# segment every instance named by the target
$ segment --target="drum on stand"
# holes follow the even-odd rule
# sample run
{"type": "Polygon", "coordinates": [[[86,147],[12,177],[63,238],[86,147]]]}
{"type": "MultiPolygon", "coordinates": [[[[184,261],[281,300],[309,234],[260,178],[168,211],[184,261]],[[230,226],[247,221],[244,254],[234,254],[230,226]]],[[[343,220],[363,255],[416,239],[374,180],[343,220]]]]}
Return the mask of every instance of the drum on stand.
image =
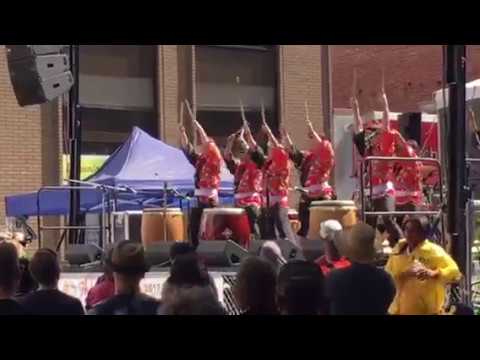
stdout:
{"type": "Polygon", "coordinates": [[[288,215],[289,221],[291,225],[292,229],[295,234],[299,231],[301,227],[301,223],[299,219],[299,215],[297,210],[293,209],[289,209],[288,215]]]}
{"type": "Polygon", "coordinates": [[[336,220],[340,222],[345,230],[348,230],[358,223],[358,209],[353,201],[318,201],[312,203],[310,207],[310,226],[307,238],[311,240],[318,239],[319,236],[320,224],[325,221],[330,220],[336,220]]]}
{"type": "Polygon", "coordinates": [[[180,208],[172,208],[168,209],[145,209],[142,218],[141,232],[142,242],[144,246],[150,245],[158,242],[167,241],[172,241],[181,242],[186,240],[184,220],[184,215],[180,208]],[[165,229],[167,238],[165,240],[165,229]]]}
{"type": "Polygon", "coordinates": [[[239,208],[213,208],[211,209],[206,209],[203,211],[200,229],[200,235],[199,237],[201,241],[228,240],[232,240],[244,248],[248,248],[250,244],[251,231],[246,210],[239,208]]]}

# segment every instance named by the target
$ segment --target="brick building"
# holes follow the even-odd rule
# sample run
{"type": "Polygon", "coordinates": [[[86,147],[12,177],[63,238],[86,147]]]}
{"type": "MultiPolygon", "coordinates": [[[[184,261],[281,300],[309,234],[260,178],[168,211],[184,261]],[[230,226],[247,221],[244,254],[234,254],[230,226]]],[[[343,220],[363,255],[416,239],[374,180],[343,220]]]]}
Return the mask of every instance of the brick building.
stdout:
{"type": "MultiPolygon", "coordinates": [[[[241,125],[238,100],[240,96],[245,104],[248,118],[257,129],[260,125],[260,103],[265,103],[268,120],[275,129],[281,123],[290,131],[295,142],[300,147],[306,146],[305,129],[303,125],[305,99],[309,101],[311,121],[319,128],[328,127],[328,122],[324,122],[331,110],[330,101],[335,108],[349,108],[353,67],[358,69],[359,95],[363,112],[378,108],[375,101],[380,84],[381,68],[385,67],[386,89],[390,98],[392,111],[400,112],[415,111],[431,101],[432,93],[442,85],[442,54],[440,45],[381,45],[331,46],[331,77],[325,60],[328,55],[323,45],[207,45],[169,45],[147,46],[125,45],[86,45],[80,47],[80,96],[83,127],[83,153],[108,155],[128,136],[133,126],[137,126],[172,145],[177,145],[182,100],[187,99],[196,108],[199,120],[221,144],[226,136],[241,125]],[[332,101],[327,90],[330,86],[332,101]]],[[[62,156],[64,152],[64,122],[61,99],[45,105],[20,108],[17,104],[9,78],[4,46],[0,47],[0,225],[4,222],[4,195],[33,191],[44,185],[60,184],[62,177],[62,156]]],[[[480,78],[480,46],[470,46],[469,50],[468,79],[480,78]]],[[[185,123],[189,129],[188,112],[184,111],[185,123]]]]}
{"type": "MultiPolygon", "coordinates": [[[[330,107],[322,107],[322,87],[329,82],[322,81],[322,74],[327,73],[321,66],[326,51],[322,45],[278,46],[236,45],[214,46],[170,45],[142,46],[85,45],[80,47],[80,92],[83,153],[109,155],[129,134],[132,126],[138,126],[170,144],[177,145],[181,101],[187,99],[196,108],[199,120],[221,144],[230,132],[241,126],[238,98],[243,98],[248,118],[259,128],[261,102],[265,105],[268,120],[276,130],[280,123],[286,126],[299,147],[306,145],[304,126],[298,126],[298,120],[304,118],[304,100],[309,100],[311,121],[319,128],[323,127],[324,111],[330,107]]],[[[62,177],[62,156],[66,147],[64,143],[64,123],[61,100],[39,106],[20,108],[17,104],[9,78],[5,47],[0,46],[0,154],[0,225],[5,222],[4,195],[33,191],[44,185],[60,184],[62,177]]],[[[50,235],[50,246],[54,244],[56,236],[50,235]]],[[[189,129],[188,115],[185,110],[185,123],[189,129]]]]}
{"type": "MultiPolygon", "coordinates": [[[[433,92],[441,88],[443,74],[442,70],[443,62],[441,45],[337,45],[332,47],[331,57],[332,61],[333,105],[337,108],[348,108],[352,90],[353,68],[357,69],[358,88],[361,110],[366,112],[378,109],[378,98],[381,81],[382,68],[385,68],[385,86],[390,102],[391,110],[397,112],[404,112],[433,111],[431,105],[433,92]]],[[[469,81],[480,78],[480,46],[473,45],[467,47],[467,80],[469,81]]]]}

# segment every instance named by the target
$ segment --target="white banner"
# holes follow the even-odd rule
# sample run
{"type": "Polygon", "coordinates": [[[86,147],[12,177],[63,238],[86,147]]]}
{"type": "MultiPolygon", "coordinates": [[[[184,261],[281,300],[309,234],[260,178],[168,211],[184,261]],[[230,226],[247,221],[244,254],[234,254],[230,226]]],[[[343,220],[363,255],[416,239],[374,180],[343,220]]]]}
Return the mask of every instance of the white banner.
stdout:
{"type": "MultiPolygon", "coordinates": [[[[85,301],[89,290],[95,286],[97,279],[103,274],[97,273],[63,273],[60,279],[58,287],[60,291],[64,292],[69,295],[79,299],[85,307],[85,301]]],[[[140,284],[142,292],[157,299],[160,299],[163,286],[169,275],[168,271],[159,273],[148,273],[140,284]]],[[[219,301],[223,303],[223,297],[224,283],[222,274],[218,273],[210,273],[213,279],[218,292],[219,301]]]]}

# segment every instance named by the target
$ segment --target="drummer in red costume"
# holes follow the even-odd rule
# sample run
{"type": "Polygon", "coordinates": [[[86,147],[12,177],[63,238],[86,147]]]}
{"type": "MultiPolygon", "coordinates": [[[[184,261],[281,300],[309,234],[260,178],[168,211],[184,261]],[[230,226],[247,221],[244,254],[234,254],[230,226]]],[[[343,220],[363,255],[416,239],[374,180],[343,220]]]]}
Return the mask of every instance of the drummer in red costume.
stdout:
{"type": "MultiPolygon", "coordinates": [[[[383,90],[380,98],[382,103],[384,112],[382,122],[372,120],[368,122],[366,129],[363,128],[363,121],[360,115],[359,105],[355,95],[352,99],[352,106],[354,114],[354,125],[356,134],[354,140],[360,155],[366,157],[396,157],[401,137],[398,131],[390,128],[390,114],[387,96],[383,90]]],[[[394,165],[394,161],[373,161],[372,166],[371,179],[368,178],[366,192],[371,188],[373,193],[371,195],[373,210],[379,212],[395,212],[395,189],[393,181],[394,177],[393,169],[394,165]]],[[[393,216],[383,216],[383,220],[385,228],[389,235],[389,241],[392,246],[396,244],[401,236],[401,230],[393,216]]],[[[377,217],[369,217],[367,221],[371,226],[377,227],[377,217]]]]}
{"type": "Polygon", "coordinates": [[[282,134],[288,150],[291,159],[300,173],[300,181],[302,188],[302,195],[299,204],[299,216],[301,223],[301,227],[298,233],[299,236],[306,237],[309,230],[310,210],[310,206],[313,201],[331,200],[335,198],[334,190],[329,183],[330,176],[335,162],[335,154],[331,142],[324,136],[318,134],[314,129],[310,121],[307,121],[308,127],[308,138],[313,142],[309,151],[300,151],[294,145],[287,131],[282,128],[282,134]]]}
{"type": "MultiPolygon", "coordinates": [[[[424,203],[422,176],[422,168],[423,166],[421,162],[403,161],[398,161],[395,165],[395,179],[396,211],[418,211],[424,203]]],[[[414,140],[406,141],[400,136],[400,141],[397,154],[399,157],[412,158],[417,158],[418,145],[414,140]]],[[[399,223],[403,224],[403,217],[399,217],[399,223]]]]}
{"type": "Polygon", "coordinates": [[[290,223],[288,215],[289,209],[288,199],[289,191],[290,169],[290,161],[288,152],[277,139],[273,134],[268,125],[264,121],[262,130],[267,134],[269,143],[269,155],[264,168],[265,186],[264,190],[265,196],[265,206],[267,210],[266,227],[265,233],[261,235],[265,238],[276,238],[275,231],[276,230],[280,239],[290,241],[296,243],[296,238],[290,223]]]}
{"type": "Polygon", "coordinates": [[[262,203],[263,167],[265,163],[265,157],[263,152],[254,139],[247,123],[240,132],[232,135],[228,139],[226,148],[224,153],[224,157],[227,167],[234,176],[235,192],[235,206],[244,208],[248,216],[252,234],[255,238],[260,239],[260,230],[258,222],[260,214],[262,203]],[[236,142],[240,146],[239,150],[241,159],[236,159],[232,153],[232,148],[236,142]]]}
{"type": "Polygon", "coordinates": [[[196,168],[195,177],[195,193],[198,203],[198,207],[192,210],[190,221],[190,235],[192,243],[195,247],[198,246],[199,229],[202,215],[205,208],[210,208],[218,206],[219,199],[218,192],[220,181],[221,166],[223,161],[221,153],[213,139],[209,138],[201,125],[195,120],[193,120],[193,125],[198,134],[201,151],[197,152],[192,144],[189,140],[184,127],[180,125],[181,141],[182,149],[190,163],[196,168]]]}

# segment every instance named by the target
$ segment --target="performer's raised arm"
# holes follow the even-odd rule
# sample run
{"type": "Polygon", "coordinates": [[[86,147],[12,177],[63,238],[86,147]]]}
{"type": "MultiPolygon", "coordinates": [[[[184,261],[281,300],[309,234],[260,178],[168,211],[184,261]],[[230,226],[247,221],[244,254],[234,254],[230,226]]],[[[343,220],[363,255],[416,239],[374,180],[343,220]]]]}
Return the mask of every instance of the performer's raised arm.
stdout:
{"type": "Polygon", "coordinates": [[[357,98],[352,96],[351,100],[351,104],[353,112],[354,122],[354,130],[356,134],[362,132],[364,128],[363,127],[363,120],[360,114],[359,104],[357,98]]]}
{"type": "Polygon", "coordinates": [[[223,155],[224,153],[224,159],[227,161],[233,160],[233,156],[232,151],[234,143],[238,134],[239,133],[233,133],[235,134],[231,134],[227,139],[227,141],[225,149],[223,155]]]}
{"type": "Polygon", "coordinates": [[[209,142],[209,138],[206,132],[199,122],[196,120],[194,120],[193,123],[196,129],[199,136],[200,145],[202,145],[208,142],[209,142]]]}
{"type": "Polygon", "coordinates": [[[264,122],[262,126],[262,130],[267,134],[269,140],[273,145],[275,147],[281,147],[281,143],[278,140],[274,135],[270,128],[266,122],[264,122]]]}
{"type": "Polygon", "coordinates": [[[387,96],[384,90],[382,88],[381,100],[383,108],[383,127],[388,130],[390,129],[390,112],[388,100],[387,96]]]}
{"type": "Polygon", "coordinates": [[[293,153],[294,151],[294,145],[292,140],[290,136],[285,127],[283,127],[282,126],[281,131],[282,138],[284,145],[289,153],[293,153]]]}
{"type": "Polygon", "coordinates": [[[186,149],[189,147],[190,143],[185,127],[182,125],[179,126],[180,136],[180,140],[182,149],[186,149]]]}
{"type": "Polygon", "coordinates": [[[309,138],[318,142],[321,142],[322,140],[322,139],[319,135],[315,130],[312,123],[309,121],[307,122],[308,132],[308,136],[309,138]]]}

